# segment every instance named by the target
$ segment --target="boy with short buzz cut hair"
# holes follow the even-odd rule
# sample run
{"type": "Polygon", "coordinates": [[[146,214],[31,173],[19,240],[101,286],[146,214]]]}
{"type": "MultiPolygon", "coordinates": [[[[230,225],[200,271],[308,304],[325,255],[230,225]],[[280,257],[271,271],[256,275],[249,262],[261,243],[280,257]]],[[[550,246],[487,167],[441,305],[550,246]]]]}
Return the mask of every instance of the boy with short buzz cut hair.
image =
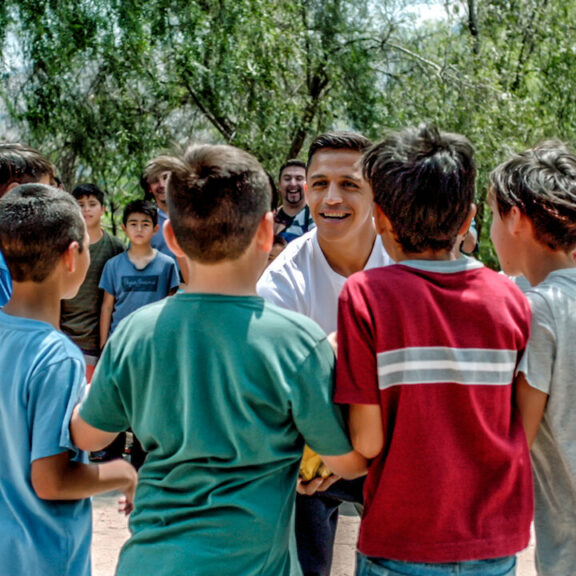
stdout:
{"type": "Polygon", "coordinates": [[[0,549],[3,574],[90,575],[91,506],[88,497],[99,492],[120,489],[128,496],[126,511],[131,510],[131,498],[136,482],[136,473],[128,463],[121,461],[100,466],[85,464],[83,455],[77,453],[68,433],[68,423],[74,406],[83,396],[85,367],[81,352],[69,339],[58,331],[61,297],[73,297],[83,279],[89,263],[86,228],[79,209],[72,197],[63,191],[42,184],[24,184],[8,192],[0,201],[0,244],[13,280],[13,296],[0,311],[0,372],[3,376],[0,391],[0,522],[2,526],[0,549]]]}
{"type": "Polygon", "coordinates": [[[101,349],[100,344],[100,317],[103,292],[99,287],[102,272],[107,261],[124,251],[124,246],[120,240],[103,229],[101,220],[106,211],[104,193],[96,184],[86,183],[75,187],[71,194],[78,203],[87,226],[90,242],[89,248],[90,254],[90,265],[85,280],[74,298],[62,301],[60,326],[63,332],[67,334],[80,348],[84,354],[87,365],[87,378],[90,382],[101,349]]]}
{"type": "Polygon", "coordinates": [[[397,264],[356,274],[348,280],[340,296],[336,401],[349,405],[349,423],[353,447],[371,461],[365,487],[365,507],[359,534],[358,574],[417,574],[423,576],[455,573],[455,562],[463,573],[481,576],[514,574],[516,553],[527,546],[533,509],[529,452],[519,412],[513,401],[513,377],[529,336],[530,310],[523,293],[506,278],[459,254],[459,242],[474,214],[474,166],[472,145],[462,136],[438,131],[432,127],[423,126],[390,134],[366,153],[363,162],[364,173],[374,192],[376,225],[386,248],[397,264]]]}
{"type": "Polygon", "coordinates": [[[153,236],[158,229],[158,217],[156,208],[150,201],[136,200],[126,205],[124,210],[122,227],[130,242],[129,249],[105,263],[99,286],[104,292],[100,320],[100,346],[103,347],[108,338],[114,331],[121,320],[140,307],[157,301],[175,293],[179,286],[179,278],[177,266],[173,259],[152,247],[151,242],[153,236]]]}
{"type": "Polygon", "coordinates": [[[170,219],[165,228],[167,241],[175,253],[186,257],[193,274],[184,292],[133,313],[111,337],[96,371],[91,391],[71,423],[74,440],[89,450],[110,439],[104,430],[117,433],[131,426],[150,454],[140,471],[139,489],[131,522],[132,536],[122,550],[117,571],[118,576],[190,574],[205,576],[222,574],[287,576],[300,573],[297,558],[289,546],[296,481],[305,440],[335,472],[352,478],[366,472],[366,461],[351,448],[338,410],[331,401],[331,378],[335,358],[323,331],[307,318],[270,305],[256,295],[256,281],[265,266],[273,237],[273,216],[270,211],[270,184],[266,173],[254,157],[231,146],[196,145],[177,157],[159,157],[155,162],[158,172],[169,171],[168,196],[170,219]]]}
{"type": "Polygon", "coordinates": [[[574,448],[576,441],[576,418],[574,414],[576,359],[573,344],[576,339],[576,265],[573,258],[576,245],[576,155],[561,142],[549,141],[513,157],[496,168],[491,175],[489,199],[493,214],[491,235],[504,272],[512,275],[523,274],[533,287],[525,292],[533,310],[531,333],[525,356],[519,369],[517,396],[531,450],[535,483],[535,501],[536,565],[539,576],[576,574],[576,459],[574,448]]]}

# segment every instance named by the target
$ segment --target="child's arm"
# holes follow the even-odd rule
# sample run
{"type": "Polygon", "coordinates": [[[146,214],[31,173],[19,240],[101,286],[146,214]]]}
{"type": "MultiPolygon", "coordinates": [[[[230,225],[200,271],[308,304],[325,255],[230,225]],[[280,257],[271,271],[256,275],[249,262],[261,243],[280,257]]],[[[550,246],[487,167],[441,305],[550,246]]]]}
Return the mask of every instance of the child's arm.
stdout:
{"type": "Polygon", "coordinates": [[[349,406],[349,415],[348,419],[350,438],[354,449],[367,459],[375,458],[382,451],[384,440],[382,418],[379,405],[373,404],[353,404],[349,406]]]}
{"type": "Polygon", "coordinates": [[[103,298],[100,315],[100,348],[103,348],[108,338],[110,329],[115,299],[113,295],[104,290],[103,298]]]}
{"type": "Polygon", "coordinates": [[[539,428],[546,406],[548,398],[548,394],[530,386],[523,372],[519,372],[515,381],[515,399],[521,415],[526,435],[528,446],[531,448],[539,428]]]}
{"type": "Polygon", "coordinates": [[[337,456],[321,456],[322,460],[333,473],[340,477],[350,480],[363,476],[368,473],[368,463],[366,458],[356,450],[354,450],[346,454],[337,456]]]}
{"type": "Polygon", "coordinates": [[[69,427],[71,437],[73,444],[82,450],[95,452],[101,450],[113,442],[119,433],[108,432],[98,429],[88,424],[79,414],[79,404],[74,409],[69,427]]]}
{"type": "Polygon", "coordinates": [[[33,461],[31,467],[31,480],[33,488],[39,498],[46,500],[76,500],[116,489],[122,491],[126,498],[125,512],[129,513],[132,508],[133,496],[137,481],[137,472],[129,463],[121,459],[101,464],[86,464],[70,461],[68,451],[52,456],[38,459],[33,461]]]}

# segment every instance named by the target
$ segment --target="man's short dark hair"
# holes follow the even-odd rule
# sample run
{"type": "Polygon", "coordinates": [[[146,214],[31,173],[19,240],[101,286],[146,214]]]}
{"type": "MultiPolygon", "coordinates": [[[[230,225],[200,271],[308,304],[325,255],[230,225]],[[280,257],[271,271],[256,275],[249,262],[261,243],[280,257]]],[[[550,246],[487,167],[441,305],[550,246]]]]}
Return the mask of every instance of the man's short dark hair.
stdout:
{"type": "Polygon", "coordinates": [[[96,185],[91,183],[86,183],[77,186],[73,189],[72,194],[76,200],[86,197],[92,197],[96,198],[99,203],[104,207],[105,196],[104,192],[96,185]]]}
{"type": "Polygon", "coordinates": [[[19,184],[37,182],[45,175],[49,176],[53,184],[56,176],[54,167],[52,163],[35,149],[18,143],[0,143],[0,197],[4,195],[10,184],[17,183],[19,184]]]}
{"type": "Polygon", "coordinates": [[[204,263],[214,263],[226,260],[236,260],[244,253],[252,241],[261,220],[270,209],[271,189],[268,175],[256,159],[246,152],[227,145],[204,145],[191,145],[183,154],[176,156],[162,156],[153,161],[155,174],[169,172],[167,201],[171,222],[177,239],[184,252],[193,260],[204,263]]]}
{"type": "Polygon", "coordinates": [[[86,228],[79,206],[70,194],[57,188],[41,184],[23,184],[12,189],[0,199],[0,249],[5,259],[13,280],[17,282],[31,281],[42,282],[51,274],[57,262],[73,241],[78,242],[80,253],[84,248],[86,228]]]}
{"type": "Polygon", "coordinates": [[[490,193],[496,201],[500,215],[505,216],[515,206],[531,220],[537,239],[543,244],[554,250],[571,251],[576,245],[576,156],[562,141],[550,140],[514,156],[496,168],[490,175],[490,193]]]}
{"type": "Polygon", "coordinates": [[[282,177],[283,172],[286,168],[293,167],[297,167],[306,170],[306,166],[305,162],[302,161],[297,159],[289,159],[283,164],[279,170],[278,180],[280,181],[282,177]]]}
{"type": "Polygon", "coordinates": [[[410,128],[400,132],[390,132],[381,143],[373,146],[363,157],[363,175],[372,187],[375,202],[389,219],[394,229],[396,238],[406,253],[420,253],[428,249],[433,251],[450,250],[456,242],[457,236],[465,222],[474,199],[475,181],[474,151],[472,145],[464,136],[440,131],[436,127],[423,125],[417,128],[410,128]]]}
{"type": "Polygon", "coordinates": [[[142,214],[150,217],[154,226],[158,225],[158,211],[156,205],[147,200],[138,199],[128,203],[124,208],[122,221],[125,226],[130,215],[135,213],[142,214]]]}
{"type": "Polygon", "coordinates": [[[337,150],[356,151],[363,154],[372,144],[370,140],[364,136],[358,133],[346,131],[331,131],[318,136],[312,143],[309,148],[306,166],[307,170],[314,155],[319,151],[324,149],[337,150]]]}

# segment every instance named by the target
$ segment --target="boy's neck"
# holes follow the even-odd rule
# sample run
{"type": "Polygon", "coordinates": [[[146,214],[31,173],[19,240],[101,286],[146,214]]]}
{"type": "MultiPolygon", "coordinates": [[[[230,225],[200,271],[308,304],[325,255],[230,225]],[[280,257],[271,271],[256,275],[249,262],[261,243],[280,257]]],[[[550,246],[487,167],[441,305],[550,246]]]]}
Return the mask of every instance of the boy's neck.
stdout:
{"type": "Polygon", "coordinates": [[[155,256],[156,250],[149,244],[141,245],[137,245],[131,244],[127,251],[129,257],[138,259],[145,258],[151,258],[155,256]]]}
{"type": "Polygon", "coordinates": [[[545,280],[551,272],[559,270],[572,268],[576,267],[572,251],[566,252],[559,250],[551,250],[545,246],[538,244],[532,248],[525,261],[522,272],[532,286],[536,286],[545,280]]]}
{"type": "Polygon", "coordinates": [[[184,289],[185,293],[198,293],[217,294],[237,296],[257,296],[256,285],[260,273],[259,266],[255,263],[250,263],[243,256],[236,260],[220,262],[215,264],[202,264],[198,262],[188,260],[190,268],[190,280],[184,289]]]}
{"type": "Polygon", "coordinates": [[[50,282],[35,283],[30,281],[24,282],[13,282],[13,292],[10,299],[3,308],[3,312],[12,316],[42,321],[49,323],[55,328],[59,330],[61,300],[59,291],[57,287],[54,283],[50,282]]]}
{"type": "Polygon", "coordinates": [[[90,240],[90,245],[92,245],[96,243],[103,237],[104,233],[104,232],[100,225],[99,225],[92,228],[88,228],[88,232],[90,240]]]}

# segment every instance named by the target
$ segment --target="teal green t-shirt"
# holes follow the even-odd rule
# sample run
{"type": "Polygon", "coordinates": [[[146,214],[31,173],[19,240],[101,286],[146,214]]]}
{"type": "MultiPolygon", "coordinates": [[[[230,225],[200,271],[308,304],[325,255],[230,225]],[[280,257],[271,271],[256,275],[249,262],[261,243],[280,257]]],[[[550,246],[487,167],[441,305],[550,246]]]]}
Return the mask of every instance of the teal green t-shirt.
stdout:
{"type": "Polygon", "coordinates": [[[81,415],[91,426],[108,431],[121,431],[130,426],[150,455],[140,472],[131,524],[132,536],[121,552],[117,574],[121,576],[149,575],[286,575],[299,573],[298,561],[289,548],[295,487],[304,441],[319,453],[327,455],[345,454],[351,449],[338,408],[332,403],[332,376],[335,358],[324,333],[315,323],[304,316],[275,307],[258,297],[180,294],[137,311],[120,326],[107,345],[95,373],[91,390],[81,409],[81,415]]]}

